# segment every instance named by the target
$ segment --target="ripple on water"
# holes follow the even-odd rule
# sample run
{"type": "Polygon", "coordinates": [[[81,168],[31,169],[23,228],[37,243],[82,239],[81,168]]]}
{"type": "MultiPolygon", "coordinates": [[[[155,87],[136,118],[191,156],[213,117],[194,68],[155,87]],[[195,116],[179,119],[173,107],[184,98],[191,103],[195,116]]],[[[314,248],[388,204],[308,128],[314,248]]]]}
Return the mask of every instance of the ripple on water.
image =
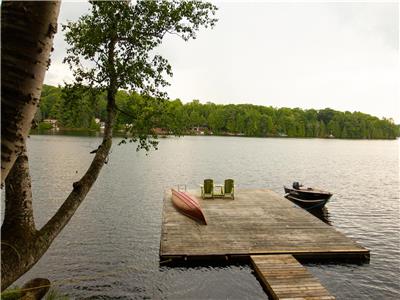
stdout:
{"type": "MultiPolygon", "coordinates": [[[[20,280],[19,284],[32,277],[47,277],[60,284],[60,290],[75,298],[96,299],[176,299],[200,298],[221,299],[265,299],[264,292],[249,266],[178,268],[159,267],[158,257],[163,191],[182,182],[195,188],[207,176],[219,182],[226,178],[234,178],[238,188],[267,187],[283,195],[282,185],[297,181],[324,188],[335,193],[327,206],[329,221],[332,226],[371,250],[371,262],[363,265],[333,264],[307,264],[308,269],[339,299],[400,299],[398,274],[400,265],[399,252],[399,152],[398,141],[359,141],[304,139],[272,139],[209,137],[186,137],[161,139],[159,150],[150,154],[136,153],[134,145],[114,146],[109,162],[102,171],[95,185],[70,222],[37,265],[20,280]]],[[[71,184],[83,174],[91,159],[90,150],[95,149],[100,142],[99,138],[60,136],[32,136],[28,142],[34,199],[35,220],[39,227],[54,213],[71,190],[71,184]]]]}

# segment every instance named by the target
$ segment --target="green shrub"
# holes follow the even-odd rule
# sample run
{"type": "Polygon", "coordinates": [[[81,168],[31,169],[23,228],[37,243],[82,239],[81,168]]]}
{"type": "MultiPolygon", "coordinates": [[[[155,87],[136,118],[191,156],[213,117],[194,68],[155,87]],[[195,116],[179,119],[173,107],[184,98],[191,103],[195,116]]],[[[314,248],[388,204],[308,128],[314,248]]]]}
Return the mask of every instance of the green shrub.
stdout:
{"type": "Polygon", "coordinates": [[[44,122],[40,122],[38,126],[38,130],[49,130],[53,128],[53,127],[50,123],[44,122]]]}
{"type": "Polygon", "coordinates": [[[21,290],[20,288],[15,286],[9,289],[8,289],[1,293],[1,299],[4,300],[9,300],[20,299],[22,295],[21,290]]]}

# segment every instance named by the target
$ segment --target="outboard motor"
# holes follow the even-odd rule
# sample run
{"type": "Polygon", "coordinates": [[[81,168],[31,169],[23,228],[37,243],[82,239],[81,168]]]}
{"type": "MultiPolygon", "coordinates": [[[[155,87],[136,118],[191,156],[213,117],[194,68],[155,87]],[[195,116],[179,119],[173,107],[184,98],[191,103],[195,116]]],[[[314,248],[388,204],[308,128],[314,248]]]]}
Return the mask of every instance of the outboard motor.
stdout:
{"type": "Polygon", "coordinates": [[[293,185],[292,185],[294,189],[300,189],[301,184],[300,186],[299,182],[293,182],[293,185]]]}

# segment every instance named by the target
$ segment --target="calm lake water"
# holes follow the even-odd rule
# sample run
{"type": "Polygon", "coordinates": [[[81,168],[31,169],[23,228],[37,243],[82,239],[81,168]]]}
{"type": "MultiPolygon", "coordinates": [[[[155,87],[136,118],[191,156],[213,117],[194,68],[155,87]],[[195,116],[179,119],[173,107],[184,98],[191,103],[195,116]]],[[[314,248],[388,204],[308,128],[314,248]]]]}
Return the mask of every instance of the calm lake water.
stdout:
{"type": "MultiPolygon", "coordinates": [[[[114,146],[109,161],[86,199],[73,218],[37,265],[20,280],[19,284],[33,277],[46,277],[59,285],[58,289],[72,298],[105,299],[265,299],[265,293],[248,265],[220,267],[170,268],[160,266],[158,256],[160,236],[163,193],[165,189],[183,183],[195,188],[205,178],[210,177],[220,182],[227,178],[234,178],[238,188],[269,188],[283,195],[282,185],[297,181],[325,188],[335,194],[327,206],[330,224],[371,251],[370,264],[305,264],[308,268],[337,299],[400,299],[399,168],[399,141],[371,141],[349,140],[216,137],[173,137],[160,140],[159,149],[146,156],[144,152],[136,153],[134,145],[114,146]]],[[[100,137],[38,136],[29,138],[29,148],[36,224],[40,227],[54,213],[72,189],[72,182],[78,180],[88,166],[92,155],[88,153],[99,145],[100,137]]]]}

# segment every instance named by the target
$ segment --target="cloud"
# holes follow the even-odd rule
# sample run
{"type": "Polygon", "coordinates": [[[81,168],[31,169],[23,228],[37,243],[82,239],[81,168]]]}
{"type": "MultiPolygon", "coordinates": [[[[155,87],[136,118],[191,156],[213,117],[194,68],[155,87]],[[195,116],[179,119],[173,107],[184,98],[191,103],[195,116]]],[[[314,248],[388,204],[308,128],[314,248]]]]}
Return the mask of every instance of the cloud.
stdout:
{"type": "MultiPolygon", "coordinates": [[[[200,31],[196,40],[184,42],[175,36],[168,36],[157,51],[170,60],[174,74],[168,91],[171,98],[179,98],[186,102],[196,98],[203,102],[210,101],[217,103],[250,103],[280,107],[322,108],[327,107],[340,110],[360,111],[379,116],[393,117],[399,124],[400,120],[398,80],[399,75],[399,3],[313,3],[218,2],[219,9],[218,14],[219,21],[213,30],[208,29],[200,31]]],[[[67,67],[60,65],[67,46],[59,33],[55,41],[55,52],[52,59],[53,63],[46,78],[46,82],[53,84],[72,79],[67,67]]],[[[64,3],[61,9],[60,20],[76,19],[88,9],[88,3],[64,3]]]]}
{"type": "Polygon", "coordinates": [[[53,62],[50,67],[48,71],[46,73],[44,82],[47,84],[55,86],[60,85],[64,85],[64,82],[70,83],[73,81],[73,77],[72,73],[65,64],[63,64],[59,62],[53,62]]]}

